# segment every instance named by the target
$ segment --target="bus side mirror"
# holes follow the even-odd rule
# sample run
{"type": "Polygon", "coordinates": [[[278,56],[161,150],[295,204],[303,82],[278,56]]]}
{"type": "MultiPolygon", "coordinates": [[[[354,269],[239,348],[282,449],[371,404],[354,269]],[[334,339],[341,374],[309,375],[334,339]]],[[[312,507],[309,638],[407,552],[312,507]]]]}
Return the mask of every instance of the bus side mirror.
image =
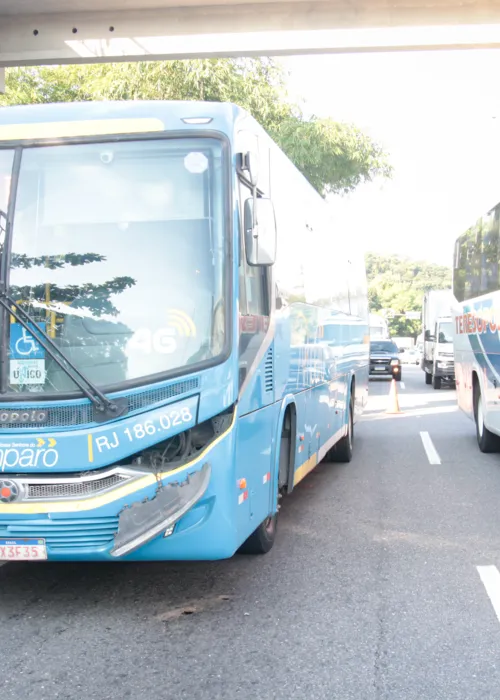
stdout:
{"type": "Polygon", "coordinates": [[[253,266],[273,266],[276,256],[276,240],[277,236],[275,215],[273,205],[270,199],[264,198],[250,198],[245,201],[244,210],[244,220],[245,242],[246,257],[248,265],[253,266]]]}
{"type": "Polygon", "coordinates": [[[434,336],[431,334],[430,330],[426,330],[425,333],[425,341],[432,341],[434,340],[434,336]]]}
{"type": "Polygon", "coordinates": [[[7,214],[1,210],[0,211],[0,246],[3,246],[5,238],[7,219],[7,214]]]}

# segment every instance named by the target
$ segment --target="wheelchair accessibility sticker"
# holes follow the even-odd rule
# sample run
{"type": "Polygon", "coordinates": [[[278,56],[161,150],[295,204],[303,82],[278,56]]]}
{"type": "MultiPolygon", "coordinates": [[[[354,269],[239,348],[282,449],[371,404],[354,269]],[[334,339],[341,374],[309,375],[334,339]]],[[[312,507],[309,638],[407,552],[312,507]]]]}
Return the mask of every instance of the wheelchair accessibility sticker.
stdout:
{"type": "MultiPolygon", "coordinates": [[[[45,352],[42,346],[38,343],[33,335],[19,323],[12,323],[10,327],[10,383],[18,385],[29,385],[44,384],[45,380],[45,352]]],[[[38,326],[41,330],[45,330],[45,324],[41,322],[38,326]]],[[[27,325],[32,327],[32,323],[27,325]]]]}

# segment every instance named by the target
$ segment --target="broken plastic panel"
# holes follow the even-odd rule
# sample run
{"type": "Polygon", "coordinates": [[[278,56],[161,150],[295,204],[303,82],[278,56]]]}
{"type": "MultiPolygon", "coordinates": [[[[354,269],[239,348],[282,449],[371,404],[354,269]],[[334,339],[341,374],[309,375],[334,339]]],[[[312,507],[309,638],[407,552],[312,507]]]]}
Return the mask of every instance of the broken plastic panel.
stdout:
{"type": "Polygon", "coordinates": [[[161,533],[168,530],[174,524],[204,495],[209,483],[211,472],[211,465],[206,461],[200,471],[189,474],[184,482],[176,482],[160,486],[152,499],[135,503],[121,511],[119,518],[119,525],[111,555],[117,557],[127,554],[139,548],[161,533]]]}

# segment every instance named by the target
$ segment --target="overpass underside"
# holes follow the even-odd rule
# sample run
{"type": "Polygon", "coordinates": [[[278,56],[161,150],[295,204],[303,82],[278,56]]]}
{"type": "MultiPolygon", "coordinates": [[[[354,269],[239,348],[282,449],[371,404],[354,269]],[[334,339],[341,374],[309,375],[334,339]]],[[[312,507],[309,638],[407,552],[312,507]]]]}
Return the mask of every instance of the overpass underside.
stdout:
{"type": "Polygon", "coordinates": [[[500,0],[331,0],[324,2],[301,0],[279,2],[224,0],[0,0],[0,67],[8,66],[220,56],[263,55],[314,53],[500,47],[500,0]]]}

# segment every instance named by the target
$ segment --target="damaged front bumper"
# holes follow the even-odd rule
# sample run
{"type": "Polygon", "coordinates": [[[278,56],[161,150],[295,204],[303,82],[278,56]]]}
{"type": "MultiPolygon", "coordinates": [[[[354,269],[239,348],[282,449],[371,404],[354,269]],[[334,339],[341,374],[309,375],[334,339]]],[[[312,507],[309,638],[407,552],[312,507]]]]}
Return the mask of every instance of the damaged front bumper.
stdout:
{"type": "Polygon", "coordinates": [[[160,483],[153,498],[138,502],[124,508],[119,515],[119,525],[110,554],[114,557],[121,557],[136,550],[173,526],[203,497],[209,485],[211,473],[211,467],[209,462],[205,462],[200,471],[189,474],[183,482],[173,482],[165,485],[160,483]]]}

